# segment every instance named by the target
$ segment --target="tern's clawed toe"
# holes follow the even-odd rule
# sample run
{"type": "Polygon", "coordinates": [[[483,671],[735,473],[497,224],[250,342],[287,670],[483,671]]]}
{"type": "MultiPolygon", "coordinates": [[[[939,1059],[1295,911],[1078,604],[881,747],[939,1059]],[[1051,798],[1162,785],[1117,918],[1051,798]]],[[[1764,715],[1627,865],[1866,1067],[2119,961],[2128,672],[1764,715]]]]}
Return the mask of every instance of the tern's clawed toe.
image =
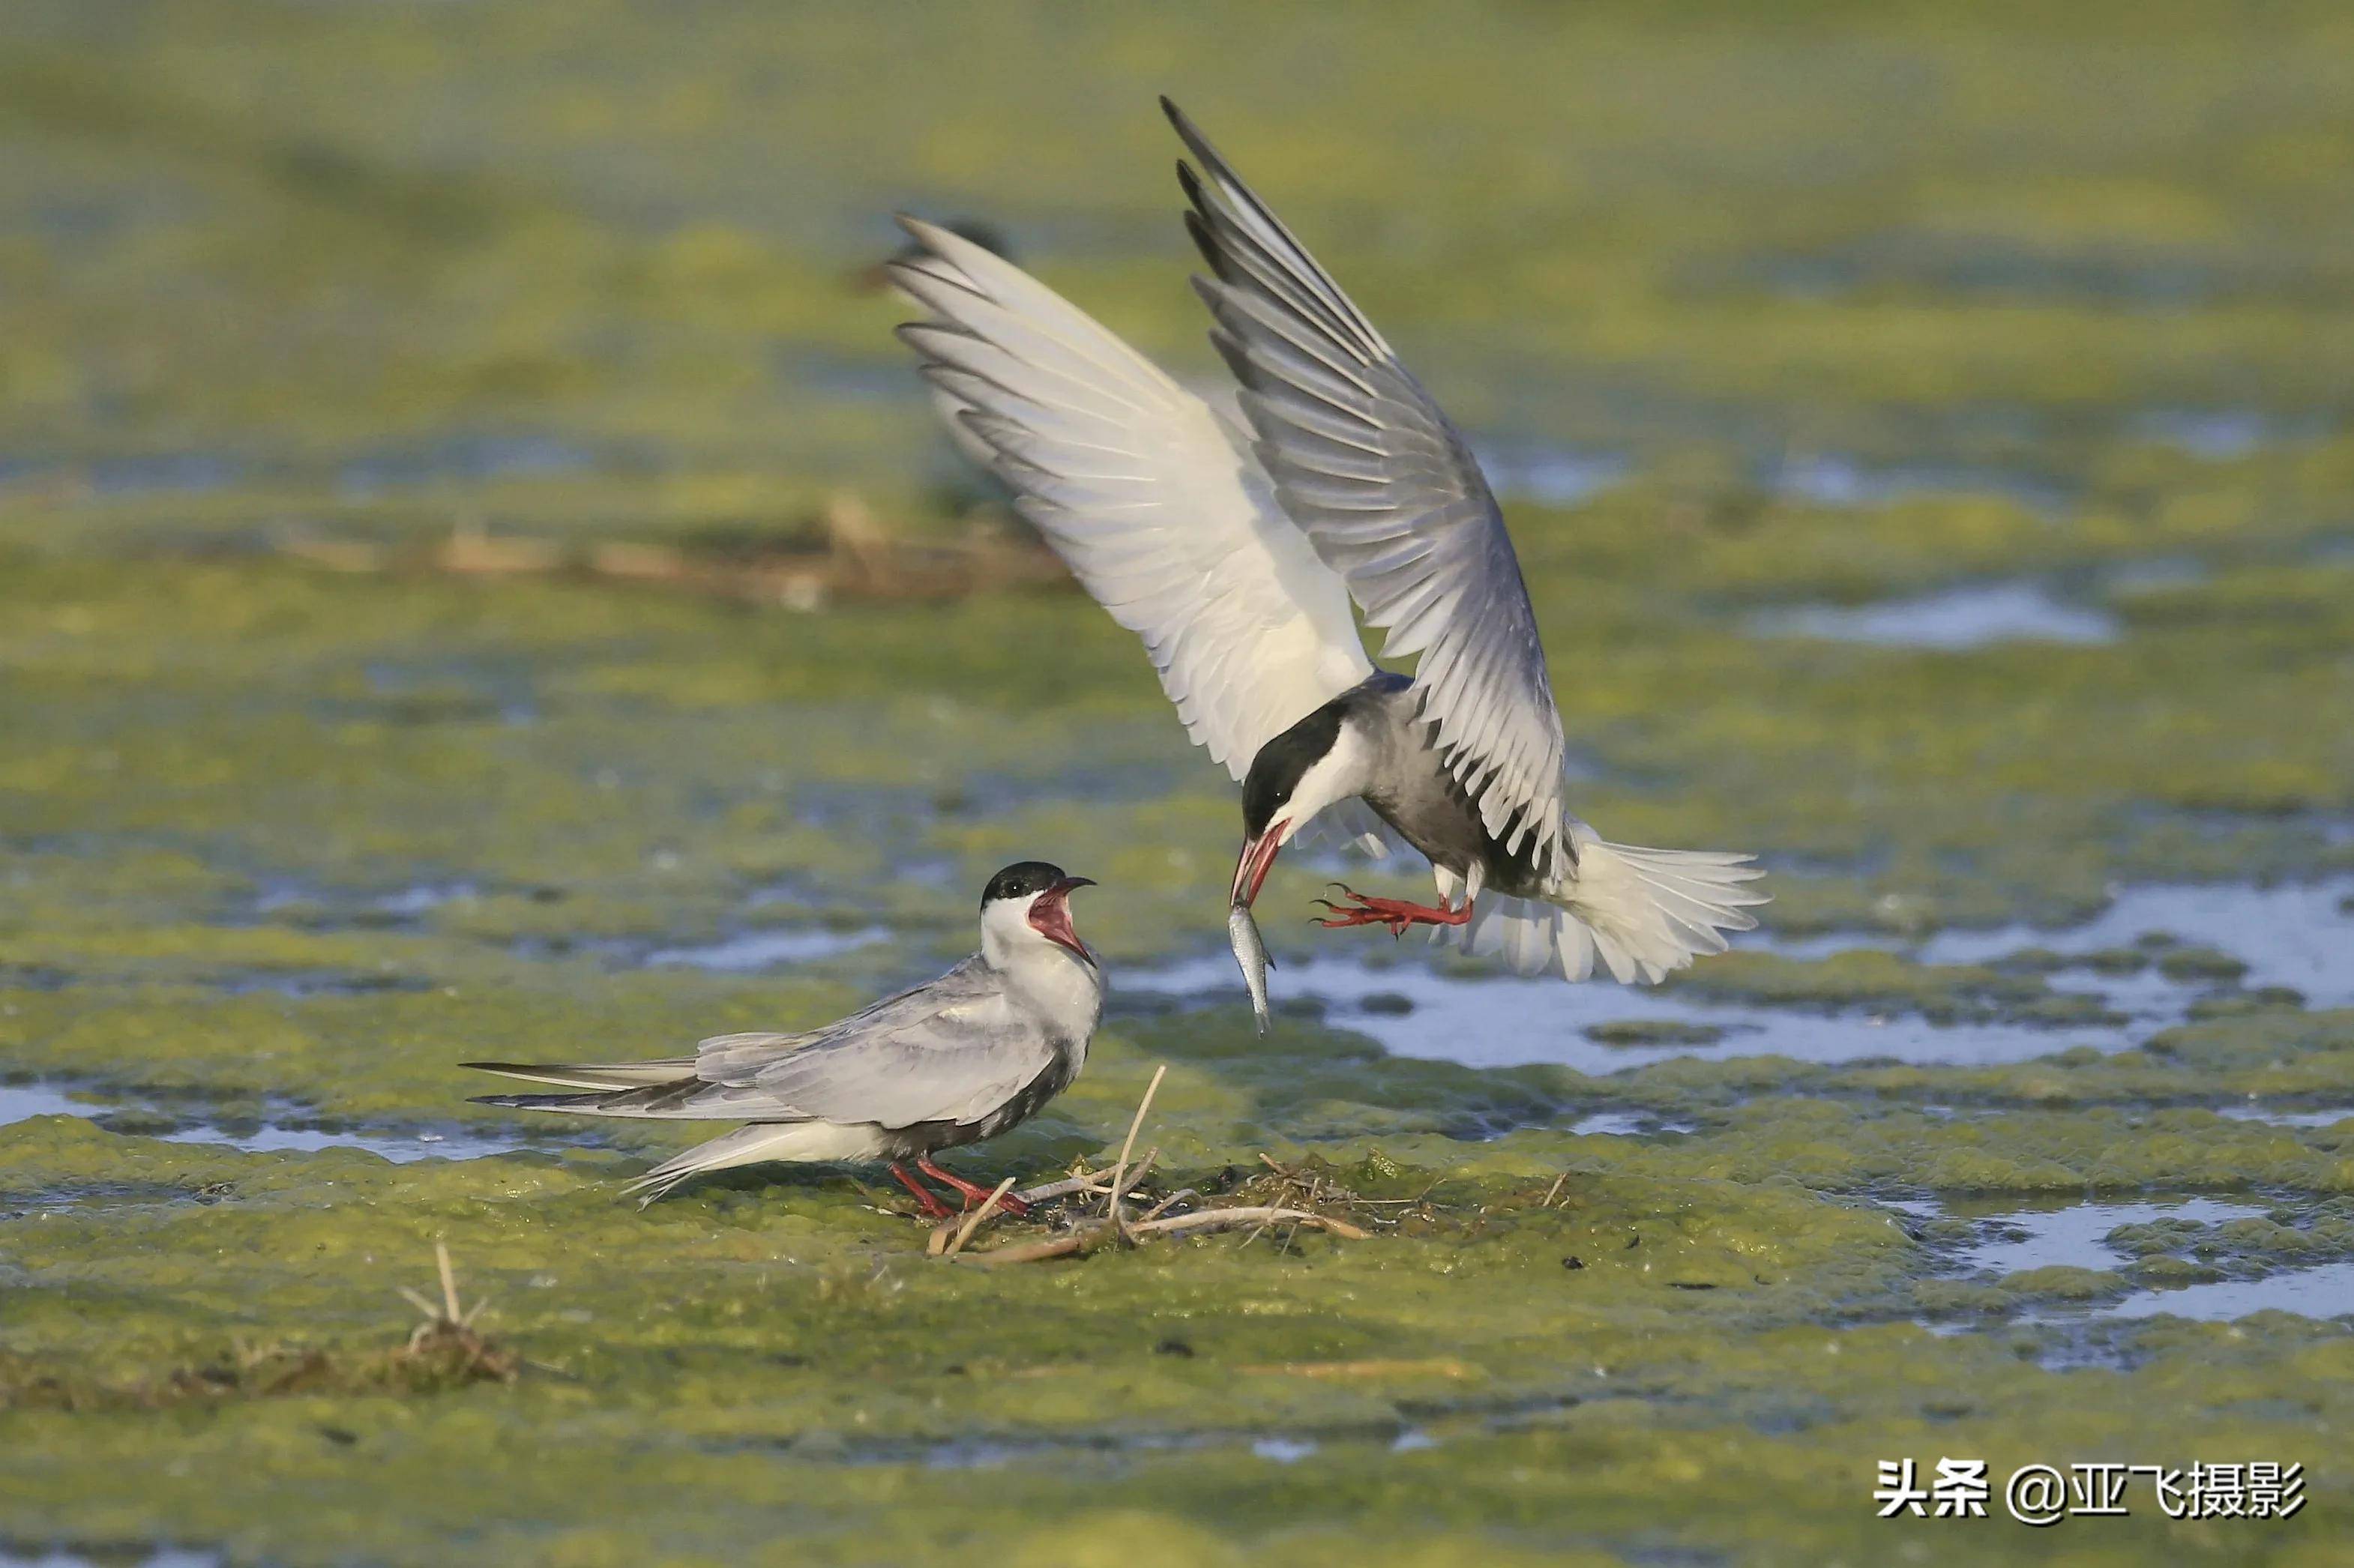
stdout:
{"type": "Polygon", "coordinates": [[[1352,903],[1339,906],[1324,898],[1310,900],[1332,912],[1330,917],[1311,918],[1313,923],[1330,928],[1343,928],[1369,925],[1387,926],[1394,936],[1401,936],[1414,925],[1460,926],[1470,920],[1472,911],[1469,904],[1452,909],[1425,906],[1407,901],[1360,894],[1341,884],[1329,884],[1352,903]]]}

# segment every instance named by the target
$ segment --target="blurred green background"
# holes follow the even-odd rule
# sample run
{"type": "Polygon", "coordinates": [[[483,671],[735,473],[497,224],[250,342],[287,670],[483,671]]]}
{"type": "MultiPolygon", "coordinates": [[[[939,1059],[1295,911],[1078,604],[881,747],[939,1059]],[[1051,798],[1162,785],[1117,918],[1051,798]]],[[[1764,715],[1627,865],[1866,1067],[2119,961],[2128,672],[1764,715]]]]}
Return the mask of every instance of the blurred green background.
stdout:
{"type": "Polygon", "coordinates": [[[885,1563],[956,1548],[984,1562],[1384,1563],[1981,1562],[1998,1527],[1893,1531],[1866,1501],[1876,1458],[2305,1460],[2316,1501],[2294,1531],[2133,1520],[1999,1535],[2004,1552],[2072,1562],[2334,1562],[2354,1515],[2354,1334],[2310,1312],[2104,1319],[2099,1305],[2354,1267],[2354,1022],[2341,953],[2354,895],[2354,10],[2342,4],[780,5],[497,0],[11,0],[0,9],[0,1554],[67,1543],[123,1562],[168,1539],[263,1563],[885,1563]],[[1495,984],[1290,920],[1331,866],[1288,856],[1264,900],[1286,1012],[1261,1041],[1235,996],[1123,995],[1127,976],[1217,947],[1237,823],[1231,781],[1188,747],[1132,637],[1040,565],[941,436],[866,271],[896,245],[894,211],[991,221],[1023,263],[1182,374],[1212,372],[1158,93],[1178,99],[1349,289],[1465,429],[1503,495],[1549,649],[1581,812],[1618,840],[1761,851],[1768,929],[1649,1000],[1736,1022],[1661,1031],[1599,986],[1516,1013],[1495,984]],[[970,948],[972,895],[997,864],[1040,854],[1101,879],[1077,913],[1114,973],[1114,1006],[1077,1086],[969,1169],[1024,1177],[1113,1148],[1155,1065],[1165,1176],[1212,1190],[1269,1151],[1428,1214],[1365,1243],[1173,1246],[1026,1271],[931,1266],[887,1196],[839,1171],[714,1180],[642,1214],[612,1193],[675,1129],[536,1123],[471,1105],[454,1061],[667,1055],[711,1032],[815,1024],[970,948]],[[387,1384],[401,1307],[440,1237],[533,1371],[513,1387],[387,1384]],[[2198,885],[2112,943],[2064,926],[2147,884],[2198,885]],[[2053,1216],[2073,1240],[2049,1267],[1971,1261],[2053,1216]],[[1355,1011],[1310,993],[1336,970],[1367,980],[1355,1011]]]}
{"type": "Polygon", "coordinates": [[[0,482],[13,537],[39,536],[26,512],[69,508],[74,533],[252,535],[293,519],[364,531],[446,525],[453,508],[537,527],[740,535],[792,523],[820,485],[854,480],[909,515],[949,476],[888,329],[901,311],[849,281],[895,243],[892,211],[989,217],[1029,264],[1157,356],[1206,368],[1156,92],[1182,101],[1334,267],[1465,423],[1498,449],[1679,478],[1710,496],[1781,477],[1833,490],[1893,470],[2063,505],[2139,497],[2193,458],[2338,435],[2354,337],[2354,21],[2336,4],[1221,6],[118,3],[16,0],[0,26],[0,482]]]}

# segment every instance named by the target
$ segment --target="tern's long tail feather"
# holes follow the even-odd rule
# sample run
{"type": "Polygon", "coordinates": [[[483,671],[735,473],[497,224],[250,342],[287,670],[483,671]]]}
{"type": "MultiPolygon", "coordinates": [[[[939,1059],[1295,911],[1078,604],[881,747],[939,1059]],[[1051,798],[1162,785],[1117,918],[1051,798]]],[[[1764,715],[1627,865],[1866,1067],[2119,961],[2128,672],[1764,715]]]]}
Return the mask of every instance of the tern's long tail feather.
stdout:
{"type": "Polygon", "coordinates": [[[1605,842],[1578,823],[1572,831],[1578,860],[1575,876],[1554,897],[1542,902],[1487,895],[1478,900],[1474,919],[1465,927],[1434,927],[1436,939],[1458,941],[1466,952],[1496,953],[1517,973],[1532,975],[1557,969],[1571,980],[1587,980],[1599,965],[1619,982],[1655,983],[1701,956],[1725,951],[1724,932],[1751,929],[1757,922],[1745,907],[1766,903],[1769,895],[1745,885],[1764,874],[1747,854],[1654,849],[1605,842]]]}
{"type": "Polygon", "coordinates": [[[584,1090],[614,1090],[669,1083],[695,1075],[697,1059],[684,1057],[625,1064],[601,1065],[536,1064],[468,1062],[459,1065],[523,1081],[584,1090]]]}
{"type": "Polygon", "coordinates": [[[663,1197],[690,1177],[719,1170],[764,1161],[817,1162],[874,1159],[882,1152],[877,1128],[807,1121],[754,1124],[692,1147],[659,1164],[623,1188],[624,1193],[640,1196],[642,1208],[663,1197]]]}
{"type": "MultiPolygon", "coordinates": [[[[504,1107],[608,1117],[661,1118],[741,1119],[744,1113],[723,1106],[689,1105],[710,1085],[695,1075],[691,1064],[684,1074],[631,1087],[609,1087],[577,1093],[499,1095],[474,1097],[471,1102],[504,1107]]],[[[567,1082],[576,1080],[545,1077],[530,1081],[567,1082]]]]}

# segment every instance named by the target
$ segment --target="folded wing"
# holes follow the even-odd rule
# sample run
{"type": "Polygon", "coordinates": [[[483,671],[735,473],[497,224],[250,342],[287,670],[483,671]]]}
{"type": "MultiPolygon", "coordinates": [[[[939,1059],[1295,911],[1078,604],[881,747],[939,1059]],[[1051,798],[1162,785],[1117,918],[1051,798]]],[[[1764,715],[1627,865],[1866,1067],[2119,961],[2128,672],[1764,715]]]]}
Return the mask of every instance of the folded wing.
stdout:
{"type": "Polygon", "coordinates": [[[733,1116],[805,1118],[897,1128],[935,1122],[968,1124],[989,1117],[1057,1062],[1053,1042],[1013,1019],[1000,983],[975,957],[931,982],[890,998],[808,1035],[783,1037],[777,1048],[766,1048],[753,1036],[719,1036],[700,1047],[698,1075],[710,1086],[696,1097],[698,1105],[727,1105],[733,1116]]]}
{"type": "Polygon", "coordinates": [[[1244,387],[1243,408],[1257,435],[1256,451],[1284,511],[1307,533],[1320,557],[1341,575],[1370,624],[1387,629],[1384,655],[1418,654],[1422,709],[1448,767],[1478,803],[1489,831],[1516,851],[1532,838],[1540,863],[1564,869],[1570,853],[1560,792],[1564,744],[1531,602],[1498,505],[1464,440],[1365,317],[1173,105],[1162,106],[1203,171],[1179,166],[1192,207],[1187,225],[1216,277],[1195,281],[1216,322],[1212,338],[1244,387]]]}
{"type": "Polygon", "coordinates": [[[902,220],[928,253],[891,267],[894,283],[928,310],[929,319],[901,330],[961,426],[988,444],[993,471],[1014,491],[1020,508],[1100,604],[1141,638],[1190,736],[1241,780],[1261,744],[1372,673],[1341,580],[1278,508],[1240,436],[1208,406],[1066,301],[991,251],[929,224],[902,220]]]}

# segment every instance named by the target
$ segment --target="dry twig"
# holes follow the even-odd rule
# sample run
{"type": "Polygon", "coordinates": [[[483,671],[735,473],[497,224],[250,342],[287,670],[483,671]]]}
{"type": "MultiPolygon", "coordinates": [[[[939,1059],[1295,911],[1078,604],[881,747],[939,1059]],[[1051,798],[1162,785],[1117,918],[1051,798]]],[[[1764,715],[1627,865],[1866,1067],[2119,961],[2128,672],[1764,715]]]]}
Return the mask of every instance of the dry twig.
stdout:
{"type": "Polygon", "coordinates": [[[1116,1162],[1107,1208],[1108,1215],[1125,1229],[1119,1207],[1127,1180],[1127,1163],[1146,1115],[1166,1072],[1165,1063],[1158,1065],[1140,1102],[1116,1162]]]}
{"type": "MultiPolygon", "coordinates": [[[[1315,1227],[1349,1240],[1371,1239],[1368,1232],[1344,1221],[1302,1210],[1266,1206],[1212,1209],[1137,1222],[1126,1227],[1130,1237],[1143,1238],[1190,1232],[1207,1233],[1283,1222],[1315,1227]]],[[[1091,1252],[1119,1234],[1118,1227],[1108,1222],[1041,1242],[970,1255],[975,1260],[995,1264],[1035,1261],[1091,1252]]]]}
{"type": "Polygon", "coordinates": [[[981,1204],[963,1222],[945,1245],[944,1255],[952,1258],[959,1255],[979,1227],[997,1208],[1013,1186],[1014,1178],[1004,1178],[981,1204]]]}
{"type": "Polygon", "coordinates": [[[424,1319],[414,1328],[398,1359],[428,1366],[440,1365],[461,1379],[485,1378],[509,1382],[517,1374],[518,1360],[480,1333],[473,1326],[490,1306],[486,1297],[469,1309],[461,1309],[452,1263],[445,1242],[436,1240],[435,1253],[441,1298],[439,1304],[405,1287],[395,1287],[398,1293],[419,1310],[424,1319]]]}

